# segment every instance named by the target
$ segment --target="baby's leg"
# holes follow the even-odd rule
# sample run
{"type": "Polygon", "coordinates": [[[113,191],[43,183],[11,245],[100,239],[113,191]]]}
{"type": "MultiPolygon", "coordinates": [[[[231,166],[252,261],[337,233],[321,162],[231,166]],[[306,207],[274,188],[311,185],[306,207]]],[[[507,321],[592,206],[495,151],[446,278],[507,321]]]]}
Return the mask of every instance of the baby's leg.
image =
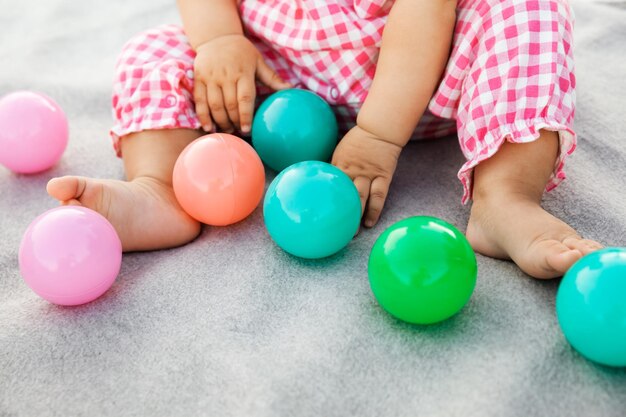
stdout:
{"type": "Polygon", "coordinates": [[[127,177],[127,181],[94,179],[74,176],[69,176],[52,179],[49,183],[47,189],[50,195],[65,204],[73,204],[85,206],[102,214],[112,223],[119,235],[124,251],[134,251],[160,249],[182,245],[194,239],[200,233],[200,224],[184,212],[176,200],[172,186],[172,171],[177,158],[186,145],[201,135],[197,130],[187,129],[176,129],[172,130],[150,130],[131,134],[121,139],[120,143],[127,177]]]}
{"type": "Polygon", "coordinates": [[[476,251],[488,256],[512,260],[524,271],[535,278],[550,278],[563,275],[574,262],[584,255],[602,247],[598,242],[581,238],[573,228],[545,211],[540,204],[545,187],[552,173],[558,150],[558,133],[542,129],[540,139],[530,143],[515,143],[505,142],[495,155],[479,164],[474,170],[473,203],[467,231],[467,238],[476,251]]]}
{"type": "Polygon", "coordinates": [[[148,30],[134,37],[124,46],[117,62],[112,102],[115,121],[112,131],[115,148],[123,158],[127,181],[93,179],[73,176],[52,179],[48,185],[48,194],[66,204],[79,204],[96,210],[109,219],[119,234],[125,251],[160,249],[181,245],[195,238],[200,230],[200,225],[183,211],[175,198],[172,187],[172,174],[175,161],[184,147],[200,135],[200,123],[196,116],[192,98],[194,53],[182,29],[176,26],[168,25],[148,30]]]}
{"type": "Polygon", "coordinates": [[[431,105],[436,114],[451,117],[456,114],[460,144],[467,161],[458,173],[464,188],[464,202],[472,197],[474,201],[467,231],[467,237],[475,250],[488,256],[511,259],[529,275],[539,278],[549,278],[562,275],[580,256],[602,247],[596,242],[583,239],[571,227],[543,210],[540,203],[543,192],[555,188],[565,177],[563,170],[565,158],[575,150],[576,137],[572,127],[575,103],[575,80],[572,50],[572,16],[567,2],[556,0],[534,1],[526,0],[477,1],[459,0],[457,14],[458,18],[453,48],[444,79],[431,105]]]}

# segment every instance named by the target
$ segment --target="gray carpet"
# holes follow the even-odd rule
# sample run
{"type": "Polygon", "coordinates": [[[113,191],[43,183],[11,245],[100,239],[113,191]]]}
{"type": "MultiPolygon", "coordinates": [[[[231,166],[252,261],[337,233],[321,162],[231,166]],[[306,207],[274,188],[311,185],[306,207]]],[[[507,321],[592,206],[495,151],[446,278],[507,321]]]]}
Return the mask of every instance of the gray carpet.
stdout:
{"type": "MultiPolygon", "coordinates": [[[[56,205],[44,192],[48,178],[71,173],[97,177],[123,177],[121,162],[113,156],[107,135],[110,120],[109,99],[114,60],[124,41],[142,29],[178,19],[173,1],[0,1],[0,94],[20,89],[40,90],[55,98],[67,112],[71,127],[70,145],[59,164],[46,173],[22,177],[0,168],[0,416],[458,416],[626,416],[626,370],[602,367],[585,360],[567,344],[556,322],[554,304],[558,281],[543,282],[531,279],[510,263],[478,256],[479,274],[476,290],[465,310],[448,321],[428,327],[411,326],[394,319],[379,308],[369,289],[366,266],[370,248],[385,227],[405,217],[421,214],[438,216],[464,229],[470,210],[460,204],[461,186],[454,176],[463,159],[454,138],[409,145],[403,154],[382,221],[374,230],[364,231],[340,254],[322,261],[302,261],[285,254],[274,245],[265,230],[260,208],[243,223],[225,228],[206,228],[196,241],[179,249],[125,255],[120,276],[109,292],[92,304],[71,308],[56,307],[35,296],[18,275],[17,250],[23,232],[33,217],[56,205]]],[[[626,144],[626,1],[572,1],[577,16],[575,53],[577,59],[579,148],[567,165],[568,181],[545,198],[545,206],[586,235],[609,245],[626,245],[626,144]]]]}

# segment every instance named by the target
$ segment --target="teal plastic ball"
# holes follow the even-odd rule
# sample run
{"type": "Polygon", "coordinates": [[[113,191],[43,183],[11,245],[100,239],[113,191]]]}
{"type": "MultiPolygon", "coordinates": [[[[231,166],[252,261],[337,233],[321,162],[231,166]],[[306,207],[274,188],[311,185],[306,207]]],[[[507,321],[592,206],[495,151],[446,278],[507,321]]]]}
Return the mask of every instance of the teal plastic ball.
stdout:
{"type": "Polygon", "coordinates": [[[280,171],[297,162],[312,160],[325,161],[329,160],[337,144],[338,136],[338,128],[336,118],[329,104],[319,96],[311,91],[300,89],[289,89],[276,92],[268,97],[258,108],[254,117],[251,130],[252,144],[262,160],[266,165],[276,171],[280,171]]]}
{"type": "Polygon", "coordinates": [[[349,177],[339,169],[327,163],[316,161],[305,161],[293,165],[285,169],[272,181],[265,196],[263,210],[266,228],[277,245],[287,252],[298,257],[313,259],[326,257],[334,254],[346,246],[356,234],[360,223],[361,207],[358,191],[349,177]]]}
{"type": "Polygon", "coordinates": [[[461,310],[469,300],[475,287],[477,276],[477,263],[475,254],[466,238],[456,227],[438,218],[426,216],[418,216],[405,219],[392,225],[379,236],[370,254],[368,272],[371,289],[380,305],[392,315],[406,322],[417,324],[432,324],[449,318],[461,310]]]}
{"type": "Polygon", "coordinates": [[[626,366],[626,248],[606,248],[587,255],[580,259],[567,271],[560,284],[556,299],[556,312],[559,323],[566,338],[572,346],[586,358],[604,365],[620,367],[626,366]]]}

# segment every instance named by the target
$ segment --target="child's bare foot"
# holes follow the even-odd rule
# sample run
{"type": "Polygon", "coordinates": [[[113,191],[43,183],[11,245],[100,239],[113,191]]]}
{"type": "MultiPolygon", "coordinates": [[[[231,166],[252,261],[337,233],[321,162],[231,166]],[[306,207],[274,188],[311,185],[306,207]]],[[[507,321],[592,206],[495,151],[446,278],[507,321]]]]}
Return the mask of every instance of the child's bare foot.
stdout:
{"type": "Polygon", "coordinates": [[[182,245],[194,239],[200,233],[200,224],[184,212],[176,200],[172,187],[166,183],[150,177],[136,177],[132,181],[104,180],[72,176],[51,179],[47,186],[47,190],[50,195],[65,204],[81,205],[97,211],[109,220],[115,228],[121,240],[124,251],[135,251],[161,249],[182,245]]]}
{"type": "Polygon", "coordinates": [[[533,142],[521,144],[505,142],[495,155],[479,164],[474,170],[473,204],[467,230],[467,238],[474,249],[478,252],[491,257],[513,260],[524,272],[536,278],[551,278],[562,276],[580,257],[603,247],[598,242],[581,238],[575,230],[543,209],[540,204],[545,186],[552,172],[558,152],[559,140],[556,132],[542,130],[540,138],[533,142]]]}
{"type": "Polygon", "coordinates": [[[513,260],[524,272],[536,278],[551,278],[562,276],[572,264],[583,256],[602,247],[599,243],[591,240],[583,239],[567,224],[548,213],[538,203],[518,197],[502,195],[497,197],[474,201],[467,229],[467,238],[476,251],[490,257],[513,260]]]}

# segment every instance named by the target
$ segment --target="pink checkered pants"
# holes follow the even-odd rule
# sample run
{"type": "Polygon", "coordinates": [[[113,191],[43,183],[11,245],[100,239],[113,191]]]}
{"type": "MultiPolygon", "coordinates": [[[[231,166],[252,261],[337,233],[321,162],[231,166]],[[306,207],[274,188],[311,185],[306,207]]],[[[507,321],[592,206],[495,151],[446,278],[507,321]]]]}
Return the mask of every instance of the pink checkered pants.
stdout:
{"type": "MultiPolygon", "coordinates": [[[[457,174],[464,187],[463,203],[471,197],[473,168],[496,152],[504,141],[519,143],[530,142],[538,138],[540,129],[557,131],[560,139],[560,152],[546,190],[551,190],[565,178],[563,170],[564,159],[575,150],[576,137],[572,127],[575,103],[575,81],[572,48],[572,14],[566,0],[459,0],[451,55],[441,81],[412,138],[441,137],[457,132],[466,161],[457,174]]],[[[311,0],[307,2],[252,0],[242,0],[240,4],[240,13],[247,35],[255,44],[268,63],[287,81],[320,94],[333,106],[343,132],[352,126],[373,78],[384,24],[392,2],[388,0],[311,0]]],[[[172,24],[141,33],[125,45],[117,63],[112,102],[115,122],[110,132],[119,155],[119,138],[131,133],[149,129],[200,128],[193,101],[193,63],[195,55],[182,29],[172,24]]],[[[267,88],[259,85],[259,94],[268,94],[267,88]]]]}

